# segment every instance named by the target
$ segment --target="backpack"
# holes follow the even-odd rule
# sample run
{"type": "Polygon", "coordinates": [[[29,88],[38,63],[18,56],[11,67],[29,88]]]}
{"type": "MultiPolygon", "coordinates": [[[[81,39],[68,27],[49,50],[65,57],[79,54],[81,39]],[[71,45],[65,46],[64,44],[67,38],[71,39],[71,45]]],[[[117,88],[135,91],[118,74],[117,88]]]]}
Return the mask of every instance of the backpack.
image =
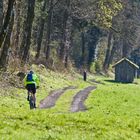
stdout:
{"type": "Polygon", "coordinates": [[[33,78],[33,74],[29,73],[27,76],[27,82],[34,81],[33,78]]]}

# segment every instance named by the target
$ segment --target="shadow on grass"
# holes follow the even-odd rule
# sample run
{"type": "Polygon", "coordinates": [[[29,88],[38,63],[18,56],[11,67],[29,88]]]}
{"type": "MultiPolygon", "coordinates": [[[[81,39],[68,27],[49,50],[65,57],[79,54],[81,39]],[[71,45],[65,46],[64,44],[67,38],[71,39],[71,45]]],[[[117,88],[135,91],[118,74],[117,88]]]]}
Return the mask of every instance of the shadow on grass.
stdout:
{"type": "Polygon", "coordinates": [[[114,80],[104,80],[105,82],[116,83],[121,83],[114,80]]]}
{"type": "Polygon", "coordinates": [[[132,82],[118,82],[114,80],[105,80],[103,81],[112,83],[123,84],[136,84],[134,82],[130,83],[132,82]]]}

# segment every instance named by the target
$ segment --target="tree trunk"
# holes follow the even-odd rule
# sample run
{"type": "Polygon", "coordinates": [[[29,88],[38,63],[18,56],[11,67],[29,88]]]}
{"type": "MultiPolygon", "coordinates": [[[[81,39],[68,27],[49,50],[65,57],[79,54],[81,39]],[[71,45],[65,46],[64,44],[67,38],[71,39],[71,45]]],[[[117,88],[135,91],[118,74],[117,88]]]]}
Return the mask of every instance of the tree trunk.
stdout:
{"type": "Polygon", "coordinates": [[[103,66],[103,68],[106,72],[107,71],[109,66],[109,60],[111,52],[112,42],[112,35],[113,35],[111,31],[110,30],[108,37],[108,43],[107,47],[106,54],[103,66]]]}
{"type": "Polygon", "coordinates": [[[108,67],[107,65],[108,69],[113,60],[113,58],[118,46],[118,42],[116,41],[114,41],[112,49],[110,55],[108,63],[108,67]]]}
{"type": "Polygon", "coordinates": [[[15,31],[14,35],[14,39],[12,40],[14,40],[13,44],[15,49],[15,53],[18,54],[19,48],[19,39],[21,24],[20,20],[21,20],[20,16],[21,12],[21,0],[17,0],[19,1],[16,1],[15,10],[16,8],[15,13],[16,11],[15,16],[15,22],[14,31],[15,31]]]}
{"type": "Polygon", "coordinates": [[[53,0],[50,0],[49,10],[48,13],[47,26],[47,30],[46,43],[46,49],[45,47],[46,55],[46,59],[48,60],[50,56],[50,45],[51,37],[52,27],[52,23],[53,9],[53,0]]]}
{"type": "Polygon", "coordinates": [[[68,67],[69,55],[70,50],[71,46],[72,38],[72,21],[71,17],[69,17],[67,23],[66,36],[65,48],[64,57],[64,65],[66,69],[68,67]]]}
{"type": "Polygon", "coordinates": [[[128,57],[130,52],[131,52],[131,47],[126,39],[123,39],[123,43],[122,52],[122,58],[127,57],[128,57]]]}
{"type": "Polygon", "coordinates": [[[32,27],[34,16],[34,10],[35,4],[35,0],[28,0],[28,7],[27,18],[24,24],[24,28],[23,32],[24,32],[21,44],[20,51],[21,60],[23,64],[25,64],[29,55],[29,51],[31,42],[31,35],[32,27]]]}
{"type": "Polygon", "coordinates": [[[69,21],[67,20],[70,19],[69,16],[70,0],[66,0],[66,5],[63,16],[62,29],[62,37],[60,45],[60,51],[59,56],[61,60],[65,65],[66,66],[65,62],[66,64],[67,62],[66,52],[67,48],[67,43],[70,43],[68,42],[67,41],[67,37],[68,39],[67,32],[69,29],[67,29],[67,25],[69,21]]]}
{"type": "Polygon", "coordinates": [[[85,42],[86,44],[85,39],[85,34],[82,30],[81,37],[82,47],[82,51],[81,62],[83,68],[85,68],[85,56],[86,58],[85,53],[85,42]]]}
{"type": "Polygon", "coordinates": [[[8,25],[10,21],[11,11],[12,13],[13,5],[15,0],[8,0],[8,7],[5,18],[4,17],[4,22],[2,26],[2,28],[0,34],[0,46],[1,48],[3,41],[4,43],[4,40],[6,33],[8,25]]]}
{"type": "Polygon", "coordinates": [[[46,9],[47,3],[47,2],[48,1],[44,0],[44,3],[42,9],[42,14],[40,18],[42,18],[40,20],[39,31],[37,39],[37,48],[36,59],[38,59],[40,55],[41,46],[43,35],[44,28],[45,22],[45,17],[44,19],[43,15],[46,9]]]}
{"type": "Polygon", "coordinates": [[[0,68],[2,68],[6,69],[7,62],[8,52],[10,45],[10,40],[13,27],[14,21],[14,13],[12,13],[10,23],[9,24],[7,33],[4,41],[2,50],[0,60],[0,68]]]}
{"type": "Polygon", "coordinates": [[[66,33],[65,29],[66,31],[66,27],[68,16],[65,14],[67,14],[65,10],[63,17],[63,21],[62,30],[62,36],[60,46],[60,51],[59,55],[61,60],[63,61],[64,59],[65,43],[66,41],[66,33]]]}
{"type": "Polygon", "coordinates": [[[1,32],[3,20],[3,0],[0,0],[0,32],[1,32]]]}

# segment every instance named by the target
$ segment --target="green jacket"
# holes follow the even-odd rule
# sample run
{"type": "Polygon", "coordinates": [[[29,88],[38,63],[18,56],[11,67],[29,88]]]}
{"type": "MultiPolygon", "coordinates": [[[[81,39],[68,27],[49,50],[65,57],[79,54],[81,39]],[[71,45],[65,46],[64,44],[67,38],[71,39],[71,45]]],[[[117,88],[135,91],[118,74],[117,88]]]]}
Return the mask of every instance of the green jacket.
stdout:
{"type": "Polygon", "coordinates": [[[33,81],[27,81],[27,75],[29,74],[27,74],[24,79],[24,85],[26,88],[26,85],[31,84],[35,84],[36,87],[39,86],[40,81],[37,75],[35,74],[31,75],[33,76],[33,81]]]}

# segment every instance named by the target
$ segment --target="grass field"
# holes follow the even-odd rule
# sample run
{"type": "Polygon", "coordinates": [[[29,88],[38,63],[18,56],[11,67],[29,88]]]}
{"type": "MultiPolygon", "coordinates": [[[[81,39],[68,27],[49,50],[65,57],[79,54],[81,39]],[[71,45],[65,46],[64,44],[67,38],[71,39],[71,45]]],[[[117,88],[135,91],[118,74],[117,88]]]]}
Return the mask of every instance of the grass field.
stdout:
{"type": "MultiPolygon", "coordinates": [[[[66,76],[63,74],[58,74],[50,71],[42,70],[41,73],[39,69],[35,70],[40,73],[41,83],[42,83],[37,95],[37,104],[42,99],[48,95],[49,91],[56,89],[62,88],[71,85],[77,86],[77,89],[69,90],[64,93],[57,102],[56,106],[50,109],[34,110],[29,110],[29,106],[26,100],[26,91],[23,89],[19,89],[12,87],[2,87],[0,95],[0,140],[139,140],[140,138],[140,80],[137,80],[135,84],[124,84],[111,82],[109,78],[96,76],[93,77],[102,83],[97,85],[97,89],[91,93],[85,103],[88,109],[88,110],[84,112],[72,113],[69,112],[71,102],[74,95],[80,90],[94,83],[87,81],[88,82],[83,82],[81,77],[78,74],[76,78],[71,75],[66,76]]],[[[90,78],[93,79],[92,75],[90,78]]]]}

